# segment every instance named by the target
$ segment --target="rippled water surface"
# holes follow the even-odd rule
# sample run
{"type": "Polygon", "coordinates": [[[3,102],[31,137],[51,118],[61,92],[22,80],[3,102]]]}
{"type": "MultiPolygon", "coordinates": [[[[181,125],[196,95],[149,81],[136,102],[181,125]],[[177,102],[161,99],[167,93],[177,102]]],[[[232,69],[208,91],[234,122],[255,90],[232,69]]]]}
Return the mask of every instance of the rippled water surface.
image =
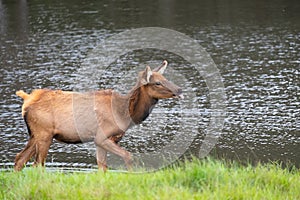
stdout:
{"type": "MultiPolygon", "coordinates": [[[[148,27],[162,27],[175,30],[187,35],[197,41],[213,59],[222,77],[226,94],[226,115],[223,129],[217,143],[211,152],[212,156],[256,163],[260,161],[280,161],[300,166],[300,104],[299,100],[300,40],[300,3],[296,1],[254,1],[248,2],[232,1],[228,3],[221,1],[205,1],[193,0],[186,3],[182,1],[86,1],[0,1],[0,90],[1,94],[0,105],[0,166],[12,166],[15,156],[26,144],[28,137],[26,127],[21,116],[21,101],[15,94],[15,90],[22,89],[28,92],[35,88],[45,88],[69,90],[82,90],[79,84],[88,83],[90,76],[84,75],[82,65],[92,50],[104,40],[117,33],[135,28],[148,27]]],[[[136,78],[136,71],[132,70],[136,66],[142,67],[147,64],[154,66],[166,58],[170,63],[170,69],[166,76],[175,83],[181,86],[187,95],[184,101],[172,100],[161,101],[147,120],[141,125],[130,130],[121,142],[121,146],[138,155],[147,152],[156,152],[173,140],[179,132],[183,135],[193,134],[193,141],[187,151],[197,156],[210,121],[211,111],[210,92],[203,77],[196,73],[191,65],[181,57],[166,51],[150,49],[141,50],[127,53],[111,64],[105,73],[97,75],[98,79],[92,87],[101,88],[113,88],[124,93],[133,86],[136,78]],[[186,102],[192,102],[193,108],[185,107],[186,102]]],[[[60,167],[90,167],[96,164],[93,145],[67,145],[53,141],[47,160],[47,166],[60,167]]]]}

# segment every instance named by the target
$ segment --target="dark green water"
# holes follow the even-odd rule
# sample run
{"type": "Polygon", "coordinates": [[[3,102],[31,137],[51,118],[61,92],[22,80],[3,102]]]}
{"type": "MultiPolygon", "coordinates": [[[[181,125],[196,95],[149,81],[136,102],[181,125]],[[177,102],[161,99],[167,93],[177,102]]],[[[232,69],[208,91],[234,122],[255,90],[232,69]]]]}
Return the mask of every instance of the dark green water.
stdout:
{"type": "MultiPolygon", "coordinates": [[[[26,0],[14,1],[0,0],[0,94],[0,162],[2,166],[11,166],[15,156],[24,146],[28,136],[21,115],[21,100],[13,94],[19,89],[30,91],[35,88],[47,88],[69,90],[76,88],[76,78],[82,62],[91,50],[108,37],[126,30],[145,27],[162,27],[178,31],[194,39],[210,54],[218,68],[223,80],[227,97],[227,114],[221,136],[211,154],[215,156],[242,161],[249,160],[253,162],[276,160],[300,166],[300,104],[299,100],[300,40],[300,1],[203,1],[199,0],[185,1],[168,0],[156,1],[92,1],[82,0],[48,1],[26,0]]],[[[172,139],[179,127],[177,115],[173,108],[180,108],[178,102],[168,101],[161,103],[145,124],[128,132],[120,145],[132,152],[148,152],[155,151],[172,139]]],[[[197,135],[189,150],[197,155],[204,136],[203,132],[207,126],[210,114],[210,105],[207,88],[203,79],[197,75],[180,87],[197,92],[193,99],[198,110],[189,112],[197,119],[192,131],[189,126],[180,128],[187,132],[194,131],[197,135]]],[[[94,154],[84,145],[67,145],[54,142],[49,153],[47,166],[88,167],[96,164],[94,154]]],[[[125,55],[115,66],[135,65],[148,61],[159,62],[163,59],[171,60],[172,64],[181,69],[188,65],[182,58],[165,52],[150,50],[144,50],[125,55]]],[[[118,81],[114,81],[114,76],[108,77],[106,81],[99,81],[99,88],[115,88],[118,81]]],[[[187,68],[186,73],[190,73],[187,68]]]]}

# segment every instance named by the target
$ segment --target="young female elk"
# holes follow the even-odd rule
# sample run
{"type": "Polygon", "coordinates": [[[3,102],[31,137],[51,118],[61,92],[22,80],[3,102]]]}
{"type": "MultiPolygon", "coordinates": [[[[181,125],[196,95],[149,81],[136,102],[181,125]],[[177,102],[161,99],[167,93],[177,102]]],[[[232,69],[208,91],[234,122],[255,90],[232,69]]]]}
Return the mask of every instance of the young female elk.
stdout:
{"type": "Polygon", "coordinates": [[[97,163],[99,167],[106,171],[106,153],[110,152],[123,158],[128,169],[131,169],[132,159],[130,153],[117,145],[117,143],[122,137],[127,129],[134,124],[138,124],[145,120],[158,100],[166,98],[182,97],[182,90],[177,86],[170,82],[162,75],[167,66],[168,62],[164,60],[163,64],[152,71],[149,66],[139,74],[137,83],[127,95],[121,95],[111,90],[103,90],[87,93],[80,93],[56,90],[40,89],[33,91],[30,95],[22,91],[17,91],[16,94],[25,100],[21,111],[29,132],[30,138],[26,146],[21,152],[16,155],[14,170],[21,170],[31,157],[35,156],[35,160],[34,165],[40,164],[44,165],[49,148],[53,138],[59,141],[67,143],[80,143],[90,141],[94,141],[97,149],[97,163]]]}

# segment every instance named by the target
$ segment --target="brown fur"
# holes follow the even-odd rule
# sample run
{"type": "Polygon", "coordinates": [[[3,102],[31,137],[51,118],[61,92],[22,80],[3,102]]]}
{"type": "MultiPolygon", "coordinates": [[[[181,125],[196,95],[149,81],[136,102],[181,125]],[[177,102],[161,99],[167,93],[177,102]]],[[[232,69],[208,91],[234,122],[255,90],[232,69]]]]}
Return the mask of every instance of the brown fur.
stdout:
{"type": "Polygon", "coordinates": [[[21,170],[31,157],[35,156],[35,165],[39,164],[44,165],[49,148],[54,138],[59,141],[67,143],[77,143],[89,141],[94,141],[97,149],[97,163],[100,169],[106,170],[106,155],[108,151],[117,155],[123,158],[129,170],[131,167],[132,159],[130,153],[118,146],[117,144],[130,126],[140,123],[147,118],[152,109],[159,99],[176,97],[181,95],[181,89],[164,78],[161,73],[165,68],[168,62],[164,61],[163,65],[152,71],[148,66],[145,71],[141,72],[137,83],[127,95],[123,96],[111,90],[103,90],[87,93],[80,93],[57,90],[39,89],[33,91],[30,95],[21,90],[15,93],[23,99],[22,114],[24,118],[30,134],[30,138],[26,146],[15,158],[15,170],[21,170]],[[159,81],[161,85],[157,84],[159,81]]]}

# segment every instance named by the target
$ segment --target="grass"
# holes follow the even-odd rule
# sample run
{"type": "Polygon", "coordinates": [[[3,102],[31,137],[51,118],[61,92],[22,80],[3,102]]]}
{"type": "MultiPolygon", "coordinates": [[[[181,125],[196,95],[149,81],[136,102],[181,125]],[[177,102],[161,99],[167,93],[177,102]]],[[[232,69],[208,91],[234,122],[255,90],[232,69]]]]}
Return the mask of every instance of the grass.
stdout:
{"type": "Polygon", "coordinates": [[[151,173],[134,174],[130,173],[121,173],[109,172],[105,174],[101,172],[91,173],[76,173],[48,172],[41,168],[28,168],[18,173],[10,171],[0,172],[0,199],[107,199],[195,199],[270,199],[274,200],[279,199],[300,199],[300,174],[299,169],[282,169],[280,165],[274,164],[259,165],[255,167],[250,165],[246,166],[242,166],[236,163],[229,163],[209,159],[205,160],[195,160],[189,162],[183,163],[178,166],[151,173]]]}

